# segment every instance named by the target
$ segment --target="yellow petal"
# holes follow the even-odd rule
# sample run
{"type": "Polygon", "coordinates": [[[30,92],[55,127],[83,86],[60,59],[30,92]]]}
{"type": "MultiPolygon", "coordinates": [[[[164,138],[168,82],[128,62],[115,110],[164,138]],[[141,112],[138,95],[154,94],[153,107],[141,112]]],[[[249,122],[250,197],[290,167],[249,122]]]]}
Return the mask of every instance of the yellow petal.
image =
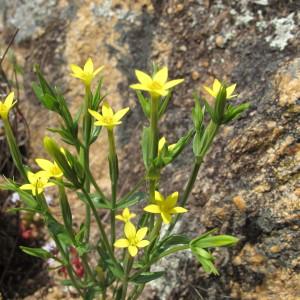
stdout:
{"type": "Polygon", "coordinates": [[[163,221],[165,224],[169,224],[171,220],[171,215],[168,213],[163,211],[161,212],[161,216],[163,220],[163,221]]]}
{"type": "Polygon", "coordinates": [[[126,239],[119,239],[115,241],[114,246],[114,247],[119,248],[127,248],[129,245],[129,241],[126,239]]]}
{"type": "Polygon", "coordinates": [[[183,82],[185,80],[183,79],[175,79],[177,80],[172,80],[167,82],[164,86],[164,89],[169,89],[183,82]]]}
{"type": "Polygon", "coordinates": [[[165,205],[169,208],[173,208],[176,204],[178,199],[179,193],[177,192],[175,192],[173,193],[167,197],[165,201],[165,205]]]}
{"type": "Polygon", "coordinates": [[[89,74],[93,73],[94,69],[92,59],[90,58],[89,57],[84,66],[84,69],[83,69],[85,73],[91,73],[89,74]]]}
{"type": "Polygon", "coordinates": [[[216,97],[216,93],[210,88],[206,86],[203,86],[203,87],[211,96],[216,97]]]}
{"type": "Polygon", "coordinates": [[[158,147],[158,152],[162,152],[161,151],[163,148],[166,142],[166,141],[165,137],[163,137],[159,140],[158,147]]]}
{"type": "Polygon", "coordinates": [[[168,91],[164,89],[151,89],[150,92],[152,92],[154,94],[161,95],[159,96],[164,96],[168,95],[168,91]]]}
{"type": "Polygon", "coordinates": [[[125,236],[130,240],[135,238],[136,234],[136,229],[135,227],[131,222],[127,222],[125,225],[124,230],[125,236]]]}
{"type": "Polygon", "coordinates": [[[176,147],[176,144],[172,144],[168,146],[168,150],[171,151],[176,147]]]}
{"type": "Polygon", "coordinates": [[[89,109],[88,108],[89,113],[97,120],[103,120],[103,118],[101,114],[96,111],[89,109]]]}
{"type": "Polygon", "coordinates": [[[125,114],[129,111],[129,107],[122,109],[115,113],[113,117],[115,121],[118,121],[122,119],[125,114]]]}
{"type": "Polygon", "coordinates": [[[147,233],[148,229],[147,227],[143,227],[137,231],[136,235],[136,239],[139,241],[143,240],[147,233]]]}
{"type": "Polygon", "coordinates": [[[175,207],[169,212],[173,214],[184,213],[188,211],[188,210],[182,207],[175,207]]]}
{"type": "Polygon", "coordinates": [[[232,85],[227,88],[226,89],[227,98],[229,99],[234,97],[237,95],[232,95],[236,87],[236,84],[234,84],[232,85]]]}
{"type": "Polygon", "coordinates": [[[39,159],[39,158],[35,160],[38,166],[42,169],[46,171],[48,171],[53,168],[54,164],[50,161],[45,159],[39,159]]]}
{"type": "Polygon", "coordinates": [[[168,78],[168,68],[166,67],[164,67],[161,69],[154,75],[153,80],[154,81],[160,83],[162,85],[164,85],[166,82],[168,78]]]}
{"type": "Polygon", "coordinates": [[[70,67],[73,73],[78,75],[80,74],[82,75],[84,73],[82,69],[82,67],[81,69],[78,65],[72,64],[71,63],[70,67]]]}
{"type": "Polygon", "coordinates": [[[93,76],[95,76],[105,67],[103,66],[102,66],[98,68],[93,72],[93,76]]]}
{"type": "Polygon", "coordinates": [[[128,249],[129,253],[132,257],[136,256],[138,252],[138,248],[135,246],[129,246],[128,249]]]}
{"type": "Polygon", "coordinates": [[[25,184],[21,186],[20,185],[20,189],[25,190],[32,190],[33,187],[32,184],[25,184]]]}
{"type": "Polygon", "coordinates": [[[149,87],[142,84],[133,84],[129,86],[131,87],[130,88],[137,90],[139,90],[150,91],[151,89],[149,87]]]}
{"type": "Polygon", "coordinates": [[[148,246],[150,243],[150,241],[146,240],[142,240],[137,243],[137,247],[142,248],[148,246]]]}
{"type": "Polygon", "coordinates": [[[161,213],[161,210],[159,206],[154,204],[153,204],[146,206],[144,209],[144,211],[151,213],[161,213]]]}
{"type": "Polygon", "coordinates": [[[111,107],[108,103],[108,102],[105,101],[102,106],[102,116],[105,117],[113,117],[113,111],[111,107]]]}
{"type": "Polygon", "coordinates": [[[155,191],[155,201],[161,202],[164,201],[164,198],[162,194],[157,191],[155,191]]]}
{"type": "Polygon", "coordinates": [[[28,179],[30,183],[35,183],[37,179],[35,174],[29,171],[28,170],[27,175],[28,179]]]}
{"type": "Polygon", "coordinates": [[[129,218],[130,216],[130,210],[127,208],[124,209],[122,214],[124,218],[129,218]]]}
{"type": "Polygon", "coordinates": [[[13,104],[14,96],[14,92],[10,92],[12,93],[9,93],[4,102],[5,105],[9,108],[11,108],[13,104]]]}
{"type": "Polygon", "coordinates": [[[120,221],[125,222],[125,219],[122,217],[124,216],[118,215],[117,214],[115,218],[120,221]]]}
{"type": "Polygon", "coordinates": [[[220,81],[217,79],[215,79],[213,83],[213,88],[212,88],[214,93],[217,95],[222,85],[220,81]]]}
{"type": "Polygon", "coordinates": [[[135,70],[135,74],[137,78],[142,85],[151,85],[153,80],[152,79],[149,75],[141,71],[137,70],[135,70]]]}

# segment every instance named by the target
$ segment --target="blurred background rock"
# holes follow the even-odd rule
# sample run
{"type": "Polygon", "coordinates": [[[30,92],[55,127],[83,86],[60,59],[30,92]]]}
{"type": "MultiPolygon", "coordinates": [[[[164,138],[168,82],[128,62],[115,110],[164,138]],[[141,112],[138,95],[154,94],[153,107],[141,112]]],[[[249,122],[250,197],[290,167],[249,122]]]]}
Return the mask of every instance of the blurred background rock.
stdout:
{"type": "MultiPolygon", "coordinates": [[[[127,88],[134,80],[134,68],[149,70],[151,61],[169,65],[171,77],[185,78],[184,84],[175,90],[173,99],[160,130],[171,143],[181,136],[191,125],[190,115],[193,104],[192,95],[194,91],[202,92],[202,84],[210,84],[215,77],[228,82],[238,82],[239,101],[251,102],[252,106],[246,115],[222,129],[213,149],[204,162],[195,188],[189,202],[190,213],[182,220],[180,231],[187,231],[192,235],[217,227],[223,232],[236,235],[242,240],[236,248],[219,251],[217,263],[221,275],[217,277],[205,275],[195,261],[185,254],[161,263],[168,269],[164,280],[154,282],[146,291],[143,299],[278,299],[291,300],[300,299],[300,232],[299,228],[300,206],[300,143],[299,139],[300,123],[300,27],[300,3],[296,0],[180,0],[125,0],[121,1],[103,0],[86,1],[80,0],[0,0],[1,51],[16,29],[20,29],[15,41],[13,50],[23,68],[20,108],[26,119],[31,130],[31,159],[43,152],[41,139],[44,135],[46,128],[57,122],[57,118],[43,109],[33,95],[30,83],[34,80],[33,65],[39,63],[49,79],[64,91],[74,112],[82,102],[83,89],[74,78],[69,77],[69,63],[83,64],[88,57],[92,57],[96,65],[105,65],[105,87],[109,95],[108,99],[114,107],[130,106],[131,114],[118,130],[119,153],[121,157],[121,176],[123,192],[142,175],[143,169],[138,141],[144,120],[134,93],[127,88]]],[[[177,190],[181,191],[187,179],[192,160],[192,150],[188,149],[182,159],[166,169],[161,177],[169,184],[161,185],[165,193],[177,190]]],[[[93,150],[92,165],[104,190],[109,183],[103,176],[106,172],[106,146],[101,139],[93,150]]],[[[68,296],[54,286],[48,299],[53,299],[53,289],[59,295],[57,299],[68,296]]],[[[41,289],[29,299],[41,299],[41,289]]],[[[74,202],[74,210],[79,212],[82,207],[74,202]]]]}

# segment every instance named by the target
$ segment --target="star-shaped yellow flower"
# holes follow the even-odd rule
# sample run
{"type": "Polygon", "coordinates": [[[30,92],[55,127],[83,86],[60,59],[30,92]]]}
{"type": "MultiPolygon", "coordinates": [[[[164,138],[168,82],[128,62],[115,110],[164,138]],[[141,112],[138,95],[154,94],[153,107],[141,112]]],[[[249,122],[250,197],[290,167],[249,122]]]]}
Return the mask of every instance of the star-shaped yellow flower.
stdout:
{"type": "MultiPolygon", "coordinates": [[[[204,86],[204,88],[209,94],[215,98],[216,98],[222,86],[223,86],[221,82],[217,79],[215,79],[213,83],[212,89],[206,86],[204,86]]],[[[229,99],[230,99],[237,96],[236,94],[234,95],[232,95],[236,87],[236,84],[233,84],[226,88],[226,98],[229,99]]]]}
{"type": "Polygon", "coordinates": [[[99,113],[93,110],[89,109],[89,113],[97,120],[94,124],[97,126],[103,126],[110,130],[114,128],[117,125],[121,124],[122,122],[120,121],[129,110],[129,107],[122,109],[115,113],[113,111],[109,104],[105,101],[102,106],[102,114],[99,113]]]}
{"type": "Polygon", "coordinates": [[[47,187],[54,186],[54,183],[50,182],[49,181],[49,176],[46,176],[45,172],[44,171],[40,171],[36,173],[33,173],[29,171],[27,174],[28,179],[29,183],[21,186],[20,185],[20,189],[25,190],[31,190],[32,193],[35,197],[37,193],[38,194],[41,194],[44,190],[47,187]]]}
{"type": "Polygon", "coordinates": [[[137,216],[136,215],[135,213],[131,213],[129,209],[130,208],[125,208],[122,213],[121,215],[116,215],[116,219],[125,223],[130,222],[131,219],[137,216]]]}
{"type": "Polygon", "coordinates": [[[12,92],[5,98],[4,102],[0,101],[0,117],[3,119],[7,119],[8,117],[9,112],[16,102],[12,101],[14,100],[14,92],[12,92]]]}
{"type": "Polygon", "coordinates": [[[86,86],[90,86],[91,83],[93,79],[103,68],[103,66],[100,67],[95,70],[94,71],[94,67],[93,62],[91,58],[88,58],[83,68],[83,69],[77,65],[73,64],[70,65],[70,67],[73,73],[70,75],[83,81],[86,86]]]}
{"type": "Polygon", "coordinates": [[[62,171],[59,167],[56,162],[52,162],[48,160],[44,159],[36,159],[36,162],[41,169],[45,172],[46,176],[51,177],[57,178],[61,178],[63,176],[63,172],[62,171]]]}
{"type": "MultiPolygon", "coordinates": [[[[163,138],[160,138],[158,145],[158,153],[160,153],[161,152],[163,148],[166,143],[166,141],[165,137],[161,137],[163,138]]],[[[172,151],[176,145],[177,144],[172,144],[168,145],[167,149],[169,150],[167,151],[172,151]]]]}
{"type": "Polygon", "coordinates": [[[151,204],[145,207],[144,210],[150,213],[160,214],[164,223],[169,224],[170,223],[172,218],[172,214],[176,214],[188,212],[186,211],[188,210],[182,207],[176,206],[178,198],[178,192],[175,192],[170,195],[165,199],[158,191],[155,191],[155,204],[151,204]]]}
{"type": "Polygon", "coordinates": [[[159,96],[165,96],[168,94],[168,90],[173,87],[183,82],[185,80],[183,79],[179,79],[168,81],[168,67],[164,67],[161,69],[152,77],[142,71],[136,70],[135,71],[136,76],[139,81],[139,83],[131,85],[129,86],[133,89],[147,91],[152,95],[156,97],[159,96]]]}
{"type": "Polygon", "coordinates": [[[140,248],[142,248],[147,246],[151,243],[147,240],[144,240],[145,235],[146,236],[148,229],[147,227],[143,227],[137,231],[135,227],[131,222],[127,222],[125,225],[124,230],[125,236],[126,238],[119,239],[114,243],[114,247],[119,248],[128,248],[129,254],[133,257],[137,255],[139,247],[140,248]]]}

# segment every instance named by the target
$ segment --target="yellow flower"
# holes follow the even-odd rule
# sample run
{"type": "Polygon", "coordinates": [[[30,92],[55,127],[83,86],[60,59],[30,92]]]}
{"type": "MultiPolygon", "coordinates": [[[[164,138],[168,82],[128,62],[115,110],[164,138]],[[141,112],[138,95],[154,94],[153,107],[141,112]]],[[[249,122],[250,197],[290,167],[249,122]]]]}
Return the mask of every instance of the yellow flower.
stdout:
{"type": "Polygon", "coordinates": [[[73,64],[70,65],[70,67],[73,73],[71,73],[71,76],[78,78],[84,82],[86,86],[90,86],[91,83],[93,79],[103,68],[103,66],[100,67],[94,71],[94,69],[93,62],[91,58],[88,58],[83,68],[83,69],[77,65],[73,64]]]}
{"type": "Polygon", "coordinates": [[[104,102],[102,108],[102,114],[99,113],[93,110],[89,109],[89,113],[97,120],[94,124],[97,126],[103,126],[109,129],[113,129],[116,125],[123,123],[120,121],[129,110],[129,107],[120,110],[114,114],[113,110],[107,102],[104,102]]]}
{"type": "Polygon", "coordinates": [[[8,117],[9,112],[12,107],[13,107],[16,102],[12,101],[14,100],[14,92],[12,92],[5,98],[4,102],[0,101],[0,117],[3,119],[7,119],[8,117]]]}
{"type": "Polygon", "coordinates": [[[143,227],[137,231],[135,227],[131,222],[127,222],[125,225],[124,231],[125,235],[126,238],[119,239],[114,243],[114,247],[119,248],[128,248],[129,253],[132,257],[136,256],[138,252],[138,248],[142,248],[147,246],[151,243],[147,240],[144,240],[145,235],[146,236],[148,229],[147,227],[143,227]]]}
{"type": "MultiPolygon", "coordinates": [[[[160,153],[161,152],[163,148],[166,143],[166,141],[165,137],[163,137],[159,140],[158,147],[158,153],[160,153]]],[[[168,151],[172,151],[176,145],[177,144],[170,144],[172,145],[168,145],[168,148],[167,146],[168,151]]]]}
{"type": "Polygon", "coordinates": [[[133,89],[147,91],[152,95],[155,96],[165,96],[168,94],[168,90],[173,87],[183,82],[185,80],[183,79],[179,79],[175,80],[167,81],[168,77],[168,67],[164,67],[161,69],[152,77],[142,71],[136,70],[135,71],[136,76],[140,83],[134,84],[129,86],[133,89]]]}
{"type": "Polygon", "coordinates": [[[59,167],[56,162],[52,162],[48,160],[44,159],[36,159],[36,162],[38,165],[48,176],[49,177],[61,178],[63,176],[63,172],[62,171],[59,167]]]}
{"type": "MultiPolygon", "coordinates": [[[[221,82],[217,79],[215,79],[213,83],[212,89],[206,86],[204,86],[204,88],[209,94],[215,98],[216,98],[222,86],[223,86],[221,82]]],[[[237,96],[236,94],[234,95],[232,95],[236,87],[236,84],[233,84],[226,88],[226,93],[227,97],[225,98],[230,99],[237,96]]]]}
{"type": "Polygon", "coordinates": [[[125,222],[126,223],[131,221],[129,220],[133,218],[137,216],[136,215],[135,213],[131,213],[129,209],[127,208],[125,208],[122,213],[122,215],[116,215],[116,218],[117,220],[125,222]]]}
{"type": "Polygon", "coordinates": [[[33,173],[29,171],[27,174],[28,179],[29,183],[24,185],[20,186],[20,189],[25,190],[31,190],[31,191],[34,196],[37,194],[41,194],[44,190],[47,187],[54,186],[54,183],[48,182],[49,180],[49,176],[46,176],[45,172],[44,171],[40,171],[36,173],[33,173]]]}
{"type": "Polygon", "coordinates": [[[176,214],[188,212],[186,208],[176,206],[178,198],[178,192],[175,192],[170,195],[165,199],[158,191],[155,191],[155,204],[151,204],[145,207],[144,210],[150,213],[154,213],[161,214],[162,219],[165,224],[169,224],[171,222],[172,214],[176,214]]]}

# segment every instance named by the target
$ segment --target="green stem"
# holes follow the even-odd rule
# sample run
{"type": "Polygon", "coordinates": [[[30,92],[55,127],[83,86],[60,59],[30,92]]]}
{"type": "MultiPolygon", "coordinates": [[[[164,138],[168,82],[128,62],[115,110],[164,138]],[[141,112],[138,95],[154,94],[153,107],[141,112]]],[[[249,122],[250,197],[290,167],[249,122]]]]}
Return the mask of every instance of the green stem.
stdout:
{"type": "Polygon", "coordinates": [[[105,232],[104,227],[99,217],[95,206],[94,205],[94,204],[86,190],[83,187],[82,190],[83,194],[84,194],[89,206],[90,206],[96,221],[96,222],[101,234],[101,240],[103,243],[103,245],[109,253],[112,259],[114,259],[114,255],[109,243],[108,239],[105,232]]]}
{"type": "Polygon", "coordinates": [[[108,129],[107,132],[108,132],[109,150],[109,165],[110,169],[111,187],[111,200],[112,204],[111,215],[110,214],[111,220],[111,243],[112,247],[113,247],[115,240],[115,217],[117,189],[118,175],[118,160],[116,151],[115,140],[114,136],[113,129],[108,129]]]}
{"type": "MultiPolygon", "coordinates": [[[[209,149],[218,131],[219,127],[219,125],[215,124],[212,120],[208,125],[202,137],[202,148],[200,153],[199,156],[195,157],[195,160],[192,172],[187,184],[180,202],[180,205],[184,207],[194,186],[201,165],[203,161],[204,157],[209,149]]],[[[167,236],[171,233],[175,226],[177,222],[181,217],[182,215],[178,214],[175,219],[174,221],[169,227],[165,235],[166,236],[167,236]]]]}
{"type": "Polygon", "coordinates": [[[24,166],[22,162],[22,156],[20,152],[19,148],[15,139],[14,134],[11,127],[8,119],[3,119],[3,122],[6,136],[8,144],[14,163],[18,170],[21,175],[26,182],[28,182],[28,180],[26,172],[24,166]]]}
{"type": "Polygon", "coordinates": [[[132,263],[132,259],[129,255],[127,251],[124,262],[125,275],[122,284],[122,289],[121,300],[125,300],[126,298],[127,291],[128,287],[128,282],[129,274],[131,267],[132,263]]]}

